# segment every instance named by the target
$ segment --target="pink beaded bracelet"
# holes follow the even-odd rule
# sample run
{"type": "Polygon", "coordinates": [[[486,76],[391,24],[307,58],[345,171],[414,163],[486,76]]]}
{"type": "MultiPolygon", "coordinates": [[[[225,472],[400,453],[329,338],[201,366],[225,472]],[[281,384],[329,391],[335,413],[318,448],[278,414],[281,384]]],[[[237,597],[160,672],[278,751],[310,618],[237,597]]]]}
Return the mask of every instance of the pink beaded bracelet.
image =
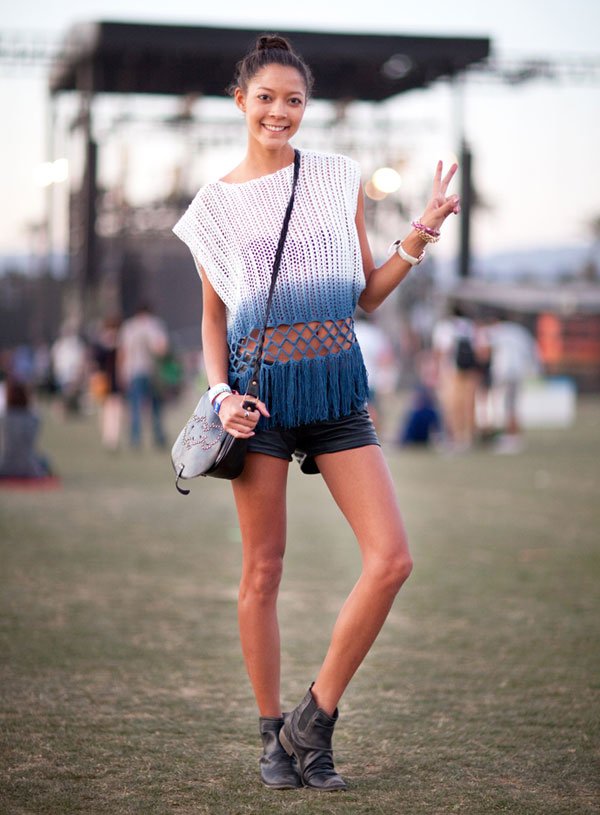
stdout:
{"type": "Polygon", "coordinates": [[[441,233],[438,229],[431,228],[416,220],[411,223],[411,225],[420,235],[425,242],[429,243],[433,243],[439,240],[441,233]]]}

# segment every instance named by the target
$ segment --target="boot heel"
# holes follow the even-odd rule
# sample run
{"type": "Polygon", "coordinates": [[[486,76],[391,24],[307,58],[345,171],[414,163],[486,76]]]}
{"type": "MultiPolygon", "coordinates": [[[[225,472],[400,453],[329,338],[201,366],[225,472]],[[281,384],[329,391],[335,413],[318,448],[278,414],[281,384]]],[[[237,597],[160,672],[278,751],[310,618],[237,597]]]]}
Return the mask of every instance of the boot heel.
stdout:
{"type": "Polygon", "coordinates": [[[259,760],[261,780],[268,788],[280,790],[300,788],[302,784],[299,774],[296,769],[296,762],[287,753],[279,741],[279,733],[283,724],[283,719],[279,717],[260,717],[259,726],[263,747],[263,754],[259,760]]]}
{"type": "Polygon", "coordinates": [[[283,727],[279,733],[279,740],[282,746],[290,757],[294,755],[293,747],[288,739],[285,734],[283,727]]]}

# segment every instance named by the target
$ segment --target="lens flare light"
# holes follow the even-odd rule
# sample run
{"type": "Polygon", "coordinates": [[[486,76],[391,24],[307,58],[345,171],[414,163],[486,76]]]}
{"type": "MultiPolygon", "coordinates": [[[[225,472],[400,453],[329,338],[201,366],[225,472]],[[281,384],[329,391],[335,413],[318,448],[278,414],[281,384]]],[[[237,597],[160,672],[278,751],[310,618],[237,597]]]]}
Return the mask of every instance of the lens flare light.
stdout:
{"type": "Polygon", "coordinates": [[[35,183],[41,187],[46,187],[66,181],[68,177],[68,161],[65,157],[51,162],[45,162],[34,168],[33,175],[35,183]]]}
{"type": "Polygon", "coordinates": [[[389,194],[396,192],[400,188],[402,181],[400,174],[397,171],[390,167],[381,167],[374,172],[371,180],[374,187],[382,193],[389,194]]]}

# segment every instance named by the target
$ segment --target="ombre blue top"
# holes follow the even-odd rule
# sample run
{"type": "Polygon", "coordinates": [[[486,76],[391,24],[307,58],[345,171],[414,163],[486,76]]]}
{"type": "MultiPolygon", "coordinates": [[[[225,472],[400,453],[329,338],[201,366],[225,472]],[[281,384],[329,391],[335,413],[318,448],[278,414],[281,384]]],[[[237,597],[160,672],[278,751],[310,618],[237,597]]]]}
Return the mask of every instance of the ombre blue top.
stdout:
{"type": "MultiPolygon", "coordinates": [[[[359,165],[345,156],[302,151],[298,186],[269,319],[260,378],[260,395],[271,415],[270,419],[261,418],[261,426],[286,428],[343,417],[364,406],[368,393],[367,374],[354,330],[353,314],[365,282],[355,218],[360,179],[359,165]]],[[[258,337],[263,324],[275,253],[292,186],[293,164],[278,171],[243,183],[212,182],[202,187],[172,231],[188,245],[198,268],[203,268],[210,283],[226,306],[230,385],[243,393],[250,379],[258,337]]]]}

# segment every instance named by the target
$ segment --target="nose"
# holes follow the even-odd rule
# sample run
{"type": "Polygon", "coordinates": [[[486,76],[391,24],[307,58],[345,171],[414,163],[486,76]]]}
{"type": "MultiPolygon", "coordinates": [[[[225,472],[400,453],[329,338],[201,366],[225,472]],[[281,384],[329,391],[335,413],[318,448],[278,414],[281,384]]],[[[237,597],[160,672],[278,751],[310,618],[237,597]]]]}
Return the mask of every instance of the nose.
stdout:
{"type": "Polygon", "coordinates": [[[285,104],[283,100],[274,100],[272,104],[269,112],[272,117],[279,118],[284,118],[286,114],[285,104]]]}

